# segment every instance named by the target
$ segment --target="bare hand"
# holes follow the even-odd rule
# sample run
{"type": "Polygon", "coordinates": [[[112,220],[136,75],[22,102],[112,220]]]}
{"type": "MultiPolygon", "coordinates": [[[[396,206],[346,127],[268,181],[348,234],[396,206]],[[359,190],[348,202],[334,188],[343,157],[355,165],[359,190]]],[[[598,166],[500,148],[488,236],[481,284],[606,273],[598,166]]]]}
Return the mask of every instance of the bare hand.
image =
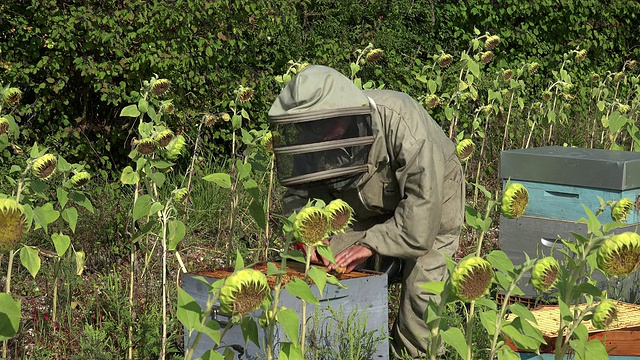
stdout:
{"type": "Polygon", "coordinates": [[[364,263],[367,259],[373,255],[373,250],[367,246],[361,245],[355,245],[345,250],[336,256],[336,264],[329,265],[329,270],[335,270],[339,268],[345,269],[341,272],[347,273],[351,272],[358,265],[364,263]]]}

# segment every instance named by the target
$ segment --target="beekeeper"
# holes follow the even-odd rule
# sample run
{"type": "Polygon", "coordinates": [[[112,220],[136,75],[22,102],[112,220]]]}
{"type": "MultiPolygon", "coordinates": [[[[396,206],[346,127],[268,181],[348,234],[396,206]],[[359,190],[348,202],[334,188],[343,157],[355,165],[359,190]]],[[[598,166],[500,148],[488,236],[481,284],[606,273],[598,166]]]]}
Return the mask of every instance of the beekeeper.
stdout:
{"type": "Polygon", "coordinates": [[[427,353],[429,330],[422,318],[431,294],[420,288],[419,284],[446,279],[445,254],[452,255],[458,246],[464,213],[464,178],[454,145],[420,104],[405,93],[385,90],[361,91],[351,80],[332,68],[312,65],[305,68],[286,85],[270,108],[268,118],[273,131],[277,132],[278,140],[274,146],[279,181],[288,189],[284,199],[285,211],[292,212],[301,208],[311,199],[322,199],[327,203],[339,197],[354,208],[356,221],[350,230],[329,239],[337,265],[349,271],[371,259],[373,255],[402,259],[402,290],[397,319],[393,327],[393,348],[399,354],[404,350],[414,358],[427,353]]]}

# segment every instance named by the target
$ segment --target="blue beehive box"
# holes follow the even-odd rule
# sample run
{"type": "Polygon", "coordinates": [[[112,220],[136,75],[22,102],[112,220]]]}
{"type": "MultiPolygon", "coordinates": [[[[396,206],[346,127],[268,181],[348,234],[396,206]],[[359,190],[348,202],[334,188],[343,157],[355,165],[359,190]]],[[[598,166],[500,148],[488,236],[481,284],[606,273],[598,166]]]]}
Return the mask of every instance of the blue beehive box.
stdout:
{"type": "MultiPolygon", "coordinates": [[[[586,235],[587,229],[586,225],[575,222],[586,217],[585,206],[595,214],[601,205],[599,197],[606,201],[616,201],[625,196],[635,202],[640,201],[640,153],[594,149],[583,149],[555,146],[503,151],[500,158],[500,176],[506,185],[507,180],[523,184],[529,192],[529,203],[523,216],[516,220],[500,218],[500,247],[516,265],[523,262],[526,254],[530,257],[553,255],[560,257],[559,249],[562,245],[558,239],[573,240],[572,232],[586,235]]],[[[599,282],[599,286],[618,298],[631,302],[637,302],[639,297],[638,273],[634,274],[632,279],[619,284],[613,284],[597,272],[593,277],[599,282]]],[[[633,211],[627,219],[628,226],[617,229],[616,232],[638,231],[640,219],[637,211],[633,211]]],[[[521,284],[526,296],[535,296],[536,292],[524,278],[521,284]]],[[[598,217],[601,223],[611,222],[611,213],[608,207],[598,217]]]]}
{"type": "MultiPolygon", "coordinates": [[[[360,337],[363,348],[361,352],[368,359],[389,360],[387,275],[383,273],[354,271],[340,276],[340,282],[347,288],[342,288],[327,284],[321,295],[316,285],[311,285],[311,290],[320,301],[320,305],[307,304],[307,347],[311,338],[313,348],[330,347],[335,352],[340,352],[343,345],[349,345],[344,342],[351,340],[349,334],[340,334],[336,324],[338,320],[333,317],[340,316],[342,321],[349,320],[352,326],[358,326],[357,323],[365,324],[365,331],[371,335],[360,337]],[[369,339],[376,339],[372,343],[369,339]]],[[[210,284],[229,275],[232,271],[221,270],[194,274],[184,274],[182,278],[182,287],[204,310],[209,294],[209,287],[198,278],[203,278],[210,284]]],[[[232,346],[236,349],[242,349],[243,354],[240,358],[237,351],[234,359],[264,359],[264,352],[251,341],[245,342],[240,325],[233,324],[228,330],[222,340],[226,346],[232,346]]],[[[301,301],[283,290],[280,295],[279,305],[296,311],[300,318],[302,310],[301,301]]],[[[203,334],[194,352],[194,359],[201,357],[207,351],[216,345],[209,337],[203,334]]],[[[231,319],[214,311],[212,316],[223,329],[231,319]]],[[[283,330],[278,328],[275,335],[276,343],[287,341],[283,330]]],[[[293,263],[294,270],[288,269],[292,274],[299,273],[301,264],[293,263]]],[[[261,340],[267,335],[262,327],[258,327],[258,336],[261,340]]],[[[262,310],[256,310],[251,316],[257,322],[262,310]]],[[[185,347],[189,342],[188,334],[185,329],[185,347]]],[[[323,358],[332,359],[325,354],[323,358]]],[[[262,269],[261,265],[254,267],[262,269]]]]}

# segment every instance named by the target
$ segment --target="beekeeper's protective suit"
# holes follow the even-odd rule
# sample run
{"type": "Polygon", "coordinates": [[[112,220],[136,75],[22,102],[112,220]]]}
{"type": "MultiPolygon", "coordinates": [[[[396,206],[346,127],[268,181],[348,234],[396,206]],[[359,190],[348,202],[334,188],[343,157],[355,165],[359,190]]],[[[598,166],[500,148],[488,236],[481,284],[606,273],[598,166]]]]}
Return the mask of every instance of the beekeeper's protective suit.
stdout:
{"type": "Polygon", "coordinates": [[[405,350],[413,357],[425,354],[429,332],[423,319],[429,295],[418,286],[425,282],[443,280],[447,275],[444,254],[452,255],[458,246],[464,211],[464,180],[454,145],[419,103],[404,93],[384,90],[361,91],[346,77],[332,68],[321,66],[309,66],[299,73],[281,92],[268,112],[271,128],[279,134],[274,150],[280,183],[289,188],[284,200],[285,212],[302,208],[309,199],[322,199],[327,202],[340,197],[354,208],[356,221],[351,231],[332,237],[330,243],[336,258],[347,262],[349,249],[364,248],[380,255],[404,259],[400,307],[393,333],[395,351],[405,350]]]}

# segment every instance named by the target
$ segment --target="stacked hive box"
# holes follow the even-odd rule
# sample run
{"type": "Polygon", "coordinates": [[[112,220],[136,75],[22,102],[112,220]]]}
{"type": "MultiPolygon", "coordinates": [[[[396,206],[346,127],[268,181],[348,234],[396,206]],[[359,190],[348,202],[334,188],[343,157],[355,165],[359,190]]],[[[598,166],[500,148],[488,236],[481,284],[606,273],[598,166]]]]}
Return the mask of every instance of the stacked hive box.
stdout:
{"type": "MultiPolygon", "coordinates": [[[[530,200],[524,216],[516,220],[501,217],[499,243],[501,248],[516,265],[525,261],[524,252],[531,258],[551,255],[560,258],[561,254],[557,250],[563,246],[558,239],[575,240],[571,232],[587,235],[587,225],[575,222],[587,216],[584,207],[596,213],[600,205],[599,197],[606,201],[616,201],[625,196],[635,202],[640,201],[640,153],[594,149],[583,149],[555,146],[503,151],[500,158],[500,176],[506,185],[507,180],[523,184],[528,189],[530,200]]],[[[637,302],[640,294],[638,287],[639,272],[615,285],[609,281],[597,270],[594,277],[601,289],[607,289],[610,295],[629,302],[637,302]]],[[[639,231],[640,216],[637,209],[630,214],[626,225],[615,232],[639,231]]],[[[528,284],[529,278],[525,278],[520,285],[526,296],[535,297],[537,292],[528,284]]],[[[597,217],[602,224],[612,222],[610,209],[607,209],[597,217]]]]}
{"type": "MultiPolygon", "coordinates": [[[[311,324],[308,323],[307,338],[315,337],[316,347],[327,346],[338,352],[340,351],[340,342],[350,341],[348,334],[340,334],[336,332],[336,321],[332,316],[341,316],[343,321],[351,320],[350,326],[358,326],[357,323],[366,321],[366,331],[378,339],[367,358],[385,360],[389,359],[388,320],[387,275],[383,273],[363,272],[356,271],[341,276],[339,280],[346,288],[326,284],[322,295],[315,285],[311,285],[311,290],[320,301],[320,305],[307,304],[307,315],[311,324]],[[320,324],[312,320],[314,317],[320,319],[320,324]]],[[[219,270],[217,271],[182,275],[182,287],[204,310],[209,294],[209,287],[197,278],[204,277],[210,284],[231,274],[232,270],[219,270]]],[[[245,343],[240,325],[233,324],[224,336],[223,341],[226,346],[235,345],[237,349],[242,348],[244,353],[240,359],[264,359],[264,352],[252,342],[245,343]]],[[[300,299],[291,296],[285,291],[281,291],[279,305],[296,311],[300,317],[302,308],[300,299]]],[[[200,357],[206,351],[213,348],[216,344],[206,335],[201,337],[194,353],[194,359],[200,357]]],[[[299,264],[295,263],[287,270],[288,276],[302,277],[304,273],[299,264]]],[[[212,316],[224,328],[231,319],[215,312],[212,316]]],[[[281,328],[276,331],[276,343],[288,341],[281,328]]],[[[266,335],[264,329],[259,327],[258,336],[261,342],[266,335]]],[[[257,309],[251,316],[257,321],[262,311],[257,309]]],[[[266,266],[262,264],[253,268],[266,271],[266,266]]],[[[188,344],[188,334],[185,330],[185,344],[188,344]]],[[[362,343],[364,351],[371,344],[362,343]]],[[[367,342],[366,336],[357,341],[367,342]]]]}

